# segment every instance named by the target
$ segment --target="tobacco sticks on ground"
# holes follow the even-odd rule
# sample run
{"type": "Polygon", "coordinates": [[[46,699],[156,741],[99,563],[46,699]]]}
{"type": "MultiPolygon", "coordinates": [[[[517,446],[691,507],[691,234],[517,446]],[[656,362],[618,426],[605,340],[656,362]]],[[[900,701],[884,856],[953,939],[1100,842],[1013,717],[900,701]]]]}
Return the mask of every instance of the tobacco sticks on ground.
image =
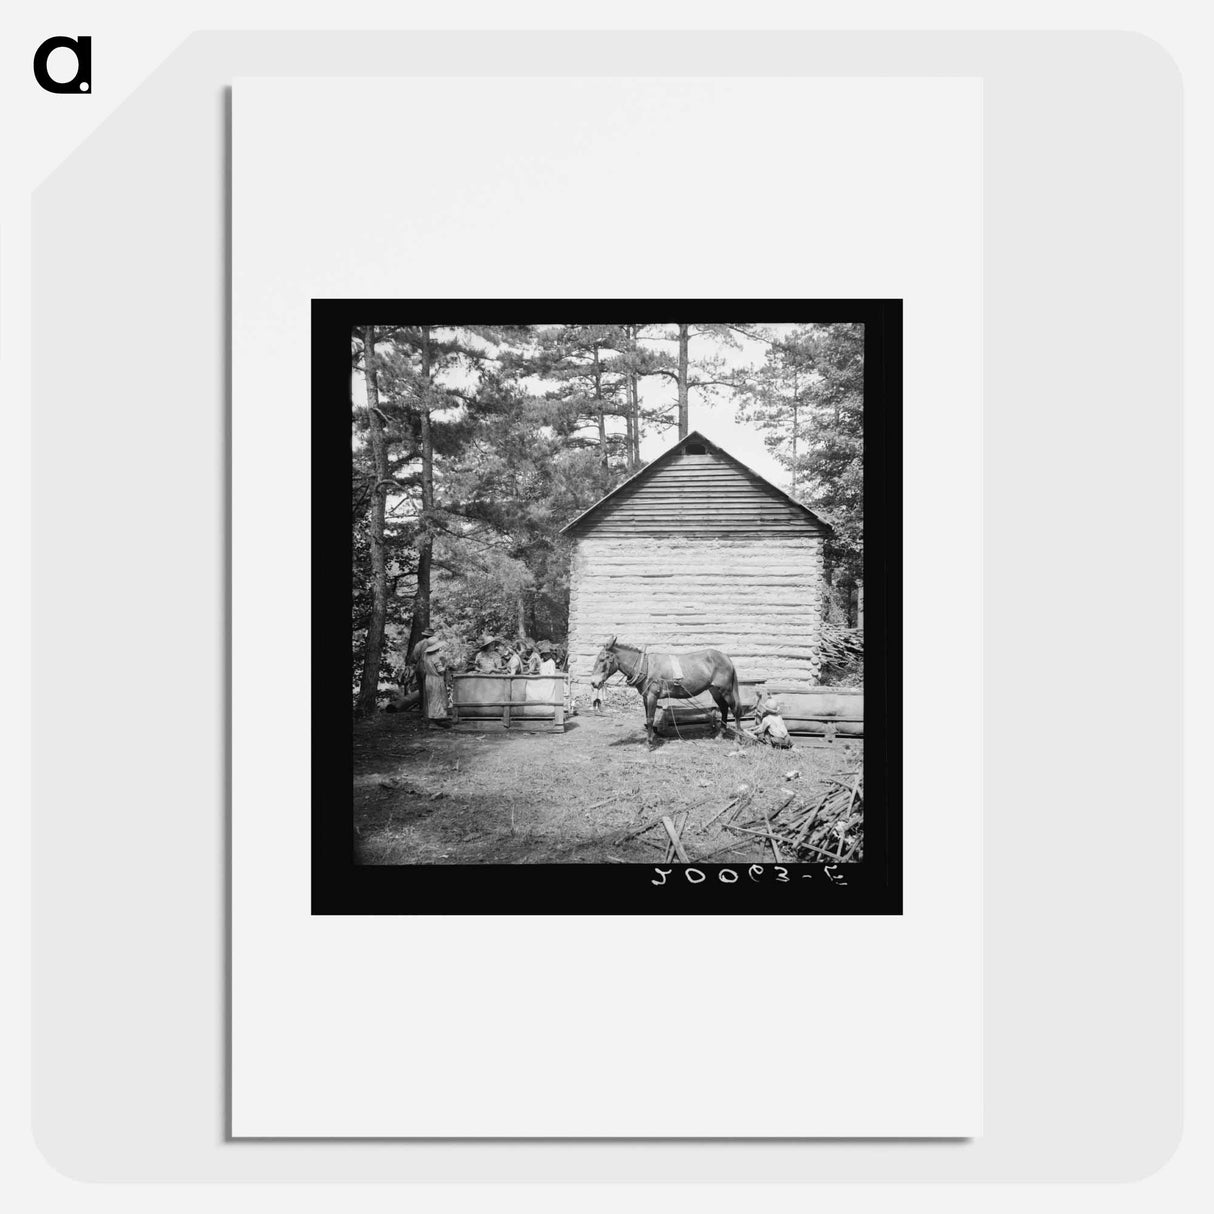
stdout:
{"type": "Polygon", "coordinates": [[[839,862],[838,858],[828,851],[808,843],[803,843],[802,847],[815,852],[825,857],[828,862],[833,865],[839,862]]]}
{"type": "Polygon", "coordinates": [[[764,815],[764,822],[766,830],[766,836],[771,845],[773,853],[774,859],[777,864],[782,863],[782,859],[770,821],[765,813],[764,815]]]}
{"type": "Polygon", "coordinates": [[[844,812],[850,813],[852,806],[855,801],[861,781],[861,772],[857,771],[851,788],[846,811],[844,812]]]}
{"type": "Polygon", "coordinates": [[[736,806],[742,797],[735,797],[720,811],[700,826],[695,828],[697,832],[701,833],[736,806]]]}
{"type": "MultiPolygon", "coordinates": [[[[675,842],[676,834],[675,838],[671,838],[666,845],[666,852],[663,858],[664,863],[668,864],[675,859],[675,842]]],[[[666,822],[671,820],[668,818],[662,818],[662,825],[669,832],[670,827],[666,827],[666,822]]],[[[678,828],[681,830],[682,826],[678,828]]]]}
{"type": "MultiPolygon", "coordinates": [[[[680,816],[676,828],[675,826],[676,836],[666,847],[664,858],[664,862],[670,863],[676,856],[675,848],[684,830],[689,816],[687,812],[683,812],[680,816]]],[[[663,817],[663,823],[665,826],[667,819],[663,817]]]]}
{"type": "MultiPolygon", "coordinates": [[[[680,841],[679,834],[676,830],[674,824],[669,816],[663,816],[661,822],[671,841],[671,846],[674,853],[682,863],[689,864],[690,860],[680,841]]],[[[683,814],[682,820],[685,824],[687,815],[683,814]]]]}
{"type": "Polygon", "coordinates": [[[794,790],[789,789],[784,792],[782,798],[781,802],[769,815],[770,819],[774,820],[784,812],[795,799],[796,795],[794,790]]]}
{"type": "Polygon", "coordinates": [[[702,862],[724,853],[741,849],[750,846],[746,841],[731,841],[725,845],[705,854],[698,859],[702,862]]]}
{"type": "Polygon", "coordinates": [[[766,839],[766,832],[747,827],[735,826],[730,825],[725,828],[728,830],[758,837],[761,839],[766,839]]]}
{"type": "Polygon", "coordinates": [[[663,815],[658,815],[639,826],[618,837],[616,843],[621,843],[640,835],[661,824],[663,815]]]}
{"type": "Polygon", "coordinates": [[[596,809],[601,808],[618,800],[618,796],[612,796],[594,804],[579,812],[589,813],[596,809]]]}
{"type": "Polygon", "coordinates": [[[796,837],[793,844],[794,848],[798,846],[809,834],[818,815],[820,806],[811,810],[807,816],[796,837]]]}
{"type": "Polygon", "coordinates": [[[734,810],[727,820],[727,824],[737,820],[742,811],[749,806],[753,798],[753,790],[749,790],[737,799],[736,805],[734,810]]]}

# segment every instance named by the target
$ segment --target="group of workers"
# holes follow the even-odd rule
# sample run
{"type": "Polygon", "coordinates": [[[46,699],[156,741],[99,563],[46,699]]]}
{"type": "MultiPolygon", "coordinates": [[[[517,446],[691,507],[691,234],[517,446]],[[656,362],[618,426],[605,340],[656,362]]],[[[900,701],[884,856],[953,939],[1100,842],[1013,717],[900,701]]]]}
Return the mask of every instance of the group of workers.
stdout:
{"type": "Polygon", "coordinates": [[[539,675],[557,675],[556,650],[552,643],[546,640],[535,641],[528,637],[521,637],[512,643],[500,637],[485,634],[481,637],[471,668],[478,673],[493,673],[539,675]]]}
{"type": "MultiPolygon", "coordinates": [[[[480,639],[470,670],[480,673],[514,674],[552,676],[558,674],[555,646],[548,640],[533,641],[530,637],[522,637],[512,643],[485,633],[480,639]]],[[[408,669],[416,678],[423,714],[431,727],[444,728],[449,726],[447,678],[448,664],[444,657],[442,643],[436,639],[433,627],[425,627],[408,655],[408,669]]]]}

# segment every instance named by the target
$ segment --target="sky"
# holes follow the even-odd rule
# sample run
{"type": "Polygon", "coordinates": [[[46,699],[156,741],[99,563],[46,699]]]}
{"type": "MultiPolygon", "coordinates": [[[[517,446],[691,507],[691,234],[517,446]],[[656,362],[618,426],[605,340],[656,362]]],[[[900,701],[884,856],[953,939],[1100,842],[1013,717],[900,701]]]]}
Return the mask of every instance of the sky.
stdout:
{"type": "MultiPolygon", "coordinates": [[[[712,394],[693,390],[689,396],[689,428],[700,432],[745,465],[785,490],[789,488],[787,475],[765,448],[761,433],[736,420],[736,401],[727,389],[718,389],[712,394]]],[[[720,357],[730,371],[762,363],[766,351],[765,343],[738,336],[738,345],[732,348],[712,335],[693,335],[688,349],[692,362],[709,355],[720,357]]],[[[652,376],[641,379],[640,393],[642,406],[651,408],[674,404],[677,395],[674,380],[664,376],[652,376]]],[[[662,433],[646,432],[641,443],[641,456],[648,463],[677,442],[677,429],[673,426],[662,433]]],[[[352,376],[352,395],[356,405],[365,404],[365,386],[361,372],[352,376]]],[[[784,336],[795,327],[794,323],[763,326],[776,337],[784,336]]],[[[643,344],[675,354],[678,347],[674,341],[650,342],[643,340],[643,344]]],[[[609,428],[622,434],[625,426],[622,418],[608,418],[609,428]]],[[[454,388],[461,385],[453,375],[449,381],[454,388]]]]}
{"type": "MultiPolygon", "coordinates": [[[[689,430],[697,430],[748,467],[785,490],[789,489],[788,476],[766,449],[762,433],[736,420],[737,409],[733,394],[724,389],[719,389],[711,397],[702,392],[692,391],[689,395],[689,430]]],[[[739,346],[735,350],[709,336],[693,337],[689,345],[689,355],[693,361],[708,352],[723,358],[729,371],[760,364],[765,356],[765,344],[738,336],[739,346]]],[[[676,399],[675,384],[666,377],[654,377],[642,381],[641,400],[644,406],[656,406],[676,399]]],[[[647,433],[641,441],[641,455],[646,462],[654,459],[677,441],[677,429],[673,428],[661,434],[647,433]]],[[[763,326],[778,337],[785,336],[795,324],[763,326]]],[[[664,342],[656,347],[673,352],[677,349],[675,342],[664,342]]]]}

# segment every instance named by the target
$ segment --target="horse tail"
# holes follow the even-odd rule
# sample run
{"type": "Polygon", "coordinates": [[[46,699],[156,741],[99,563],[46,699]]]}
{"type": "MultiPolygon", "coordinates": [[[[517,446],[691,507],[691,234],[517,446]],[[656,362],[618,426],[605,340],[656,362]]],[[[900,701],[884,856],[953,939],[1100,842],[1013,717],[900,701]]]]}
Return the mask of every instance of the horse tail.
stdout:
{"type": "Polygon", "coordinates": [[[739,682],[736,670],[731,661],[731,682],[729,692],[730,704],[734,711],[736,720],[740,727],[742,712],[742,707],[739,682]]]}

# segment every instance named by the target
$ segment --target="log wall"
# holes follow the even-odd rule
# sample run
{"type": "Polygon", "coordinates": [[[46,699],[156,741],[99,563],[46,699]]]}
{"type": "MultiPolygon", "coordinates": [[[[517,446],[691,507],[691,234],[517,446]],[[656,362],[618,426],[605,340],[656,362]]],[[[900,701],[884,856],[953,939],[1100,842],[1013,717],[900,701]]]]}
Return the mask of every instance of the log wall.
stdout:
{"type": "Polygon", "coordinates": [[[823,611],[823,533],[803,526],[774,534],[625,536],[595,532],[576,538],[570,577],[569,673],[588,676],[603,640],[613,633],[622,641],[670,652],[716,647],[732,658],[741,677],[812,685],[819,682],[818,637],[823,611]]]}

